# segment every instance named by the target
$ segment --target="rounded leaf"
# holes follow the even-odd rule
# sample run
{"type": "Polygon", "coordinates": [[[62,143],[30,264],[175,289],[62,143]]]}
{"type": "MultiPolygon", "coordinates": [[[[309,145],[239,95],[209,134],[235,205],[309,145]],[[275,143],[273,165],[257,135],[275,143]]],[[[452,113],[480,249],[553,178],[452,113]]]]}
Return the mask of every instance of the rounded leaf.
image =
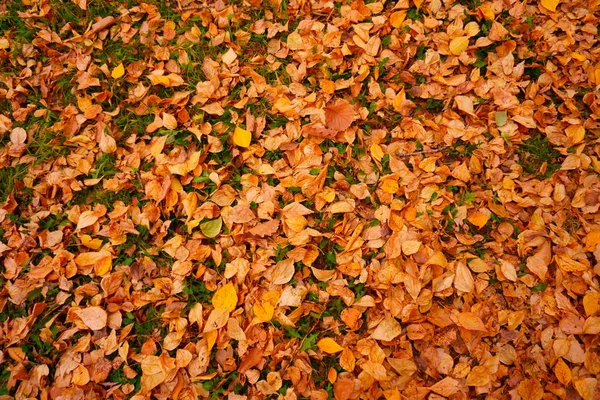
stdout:
{"type": "Polygon", "coordinates": [[[213,238],[215,237],[220,233],[222,225],[222,221],[221,217],[216,219],[212,220],[204,222],[205,223],[200,224],[200,227],[202,234],[209,238],[213,238]]]}

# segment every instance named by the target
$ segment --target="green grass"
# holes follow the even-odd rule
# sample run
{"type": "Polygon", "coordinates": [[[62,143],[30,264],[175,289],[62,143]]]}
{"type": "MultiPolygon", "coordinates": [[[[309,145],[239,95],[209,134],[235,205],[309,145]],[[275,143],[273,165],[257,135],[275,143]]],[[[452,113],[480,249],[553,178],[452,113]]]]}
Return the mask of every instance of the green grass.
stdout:
{"type": "Polygon", "coordinates": [[[16,164],[18,165],[0,168],[0,182],[3,182],[0,186],[0,203],[4,202],[11,193],[18,198],[22,198],[22,196],[30,196],[30,190],[22,187],[17,187],[22,185],[23,178],[27,175],[29,168],[27,164],[16,164]]]}
{"type": "Polygon", "coordinates": [[[520,144],[517,149],[517,153],[519,156],[519,163],[525,172],[529,174],[544,178],[548,178],[561,167],[560,153],[549,143],[547,138],[540,134],[538,134],[520,144]],[[541,173],[541,167],[546,163],[546,170],[541,173]]]}

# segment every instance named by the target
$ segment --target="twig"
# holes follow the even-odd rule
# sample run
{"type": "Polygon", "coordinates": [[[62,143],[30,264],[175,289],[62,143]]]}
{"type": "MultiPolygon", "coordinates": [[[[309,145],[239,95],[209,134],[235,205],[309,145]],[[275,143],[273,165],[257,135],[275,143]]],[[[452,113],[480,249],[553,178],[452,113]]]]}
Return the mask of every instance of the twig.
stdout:
{"type": "Polygon", "coordinates": [[[198,10],[211,8],[214,6],[212,5],[191,5],[193,6],[189,6],[181,7],[181,11],[198,10]]]}
{"type": "Polygon", "coordinates": [[[421,155],[434,153],[442,151],[447,149],[451,147],[447,145],[440,148],[428,150],[424,150],[412,152],[404,153],[397,153],[396,156],[401,158],[405,157],[409,157],[415,155],[421,155]]]}

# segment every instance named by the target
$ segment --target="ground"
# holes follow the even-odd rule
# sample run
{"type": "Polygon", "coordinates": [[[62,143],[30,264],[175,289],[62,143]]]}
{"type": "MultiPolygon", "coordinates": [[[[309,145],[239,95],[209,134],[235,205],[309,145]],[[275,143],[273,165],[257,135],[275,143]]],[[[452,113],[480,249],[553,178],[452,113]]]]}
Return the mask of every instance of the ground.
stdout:
{"type": "Polygon", "coordinates": [[[315,399],[600,399],[600,212],[600,5],[594,1],[411,1],[219,0],[209,4],[192,1],[10,0],[0,5],[0,361],[0,398],[315,399]]]}

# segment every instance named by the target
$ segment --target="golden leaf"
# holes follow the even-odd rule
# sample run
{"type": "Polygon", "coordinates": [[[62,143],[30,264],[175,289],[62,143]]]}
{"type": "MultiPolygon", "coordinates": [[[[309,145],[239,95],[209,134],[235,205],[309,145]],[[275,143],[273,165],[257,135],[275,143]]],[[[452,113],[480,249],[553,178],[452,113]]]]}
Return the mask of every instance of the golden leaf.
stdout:
{"type": "Polygon", "coordinates": [[[337,343],[334,339],[330,338],[325,338],[320,340],[319,340],[317,344],[318,348],[322,351],[329,354],[334,354],[336,353],[344,350],[344,348],[337,343]]]}
{"type": "Polygon", "coordinates": [[[94,250],[95,250],[99,249],[102,245],[102,240],[100,239],[94,239],[89,235],[85,234],[80,236],[80,239],[83,245],[94,250]]]}
{"type": "Polygon", "coordinates": [[[592,252],[595,250],[597,245],[600,244],[600,230],[593,230],[586,235],[585,246],[586,250],[592,252]]]}
{"type": "Polygon", "coordinates": [[[238,301],[237,292],[233,284],[232,283],[228,283],[223,286],[214,293],[212,299],[212,305],[216,308],[222,308],[227,310],[231,312],[235,309],[238,301]]]}
{"type": "Polygon", "coordinates": [[[459,55],[463,53],[467,48],[469,44],[469,38],[466,36],[461,36],[455,38],[450,41],[449,48],[451,53],[458,56],[459,55]]]}
{"type": "Polygon", "coordinates": [[[236,127],[234,132],[233,139],[233,143],[236,145],[244,148],[249,146],[251,142],[252,136],[251,132],[247,130],[237,127],[236,127]]]}
{"type": "Polygon", "coordinates": [[[580,142],[584,140],[585,134],[585,129],[582,125],[576,124],[578,125],[570,125],[570,126],[566,128],[565,132],[568,138],[570,138],[573,144],[581,143],[580,142]]]}
{"type": "Polygon", "coordinates": [[[73,376],[72,381],[73,384],[79,386],[83,386],[87,384],[90,380],[90,377],[88,369],[84,366],[82,365],[78,365],[73,372],[73,376]]]}
{"type": "Polygon", "coordinates": [[[416,240],[407,240],[401,243],[402,252],[406,255],[410,255],[414,254],[418,252],[420,248],[422,243],[420,241],[416,240]]]}
{"type": "Polygon", "coordinates": [[[560,1],[561,0],[541,0],[540,3],[543,7],[550,11],[555,12],[558,5],[559,5],[560,1]]]}
{"type": "Polygon", "coordinates": [[[120,63],[119,65],[112,70],[111,74],[112,78],[116,79],[120,78],[124,75],[125,71],[123,64],[124,63],[120,63]]]}
{"type": "Polygon", "coordinates": [[[517,387],[517,391],[520,396],[524,399],[533,400],[541,400],[544,396],[544,391],[539,380],[531,378],[533,379],[525,379],[521,381],[517,387]]]}
{"type": "Polygon", "coordinates": [[[580,396],[585,400],[592,400],[597,398],[596,395],[598,394],[597,389],[598,382],[597,378],[587,377],[589,378],[584,378],[574,381],[574,386],[580,396]]]}
{"type": "Polygon", "coordinates": [[[469,373],[465,382],[467,386],[474,386],[476,387],[481,386],[485,386],[489,384],[491,380],[491,375],[489,370],[484,366],[475,366],[469,373]]]}
{"type": "Polygon", "coordinates": [[[274,312],[274,306],[268,302],[258,303],[258,302],[253,305],[253,311],[256,317],[260,320],[264,322],[268,322],[273,318],[274,312]]]}
{"type": "Polygon", "coordinates": [[[594,314],[600,310],[600,292],[590,292],[585,295],[583,299],[583,304],[586,315],[589,316],[594,314]]]}
{"type": "Polygon", "coordinates": [[[457,314],[457,324],[462,327],[468,330],[477,331],[485,331],[487,330],[483,322],[475,313],[471,312],[462,312],[457,314]]]}
{"type": "Polygon", "coordinates": [[[383,182],[381,186],[382,191],[386,193],[393,194],[395,194],[399,189],[399,185],[396,179],[390,177],[390,178],[383,180],[383,182]]]}

